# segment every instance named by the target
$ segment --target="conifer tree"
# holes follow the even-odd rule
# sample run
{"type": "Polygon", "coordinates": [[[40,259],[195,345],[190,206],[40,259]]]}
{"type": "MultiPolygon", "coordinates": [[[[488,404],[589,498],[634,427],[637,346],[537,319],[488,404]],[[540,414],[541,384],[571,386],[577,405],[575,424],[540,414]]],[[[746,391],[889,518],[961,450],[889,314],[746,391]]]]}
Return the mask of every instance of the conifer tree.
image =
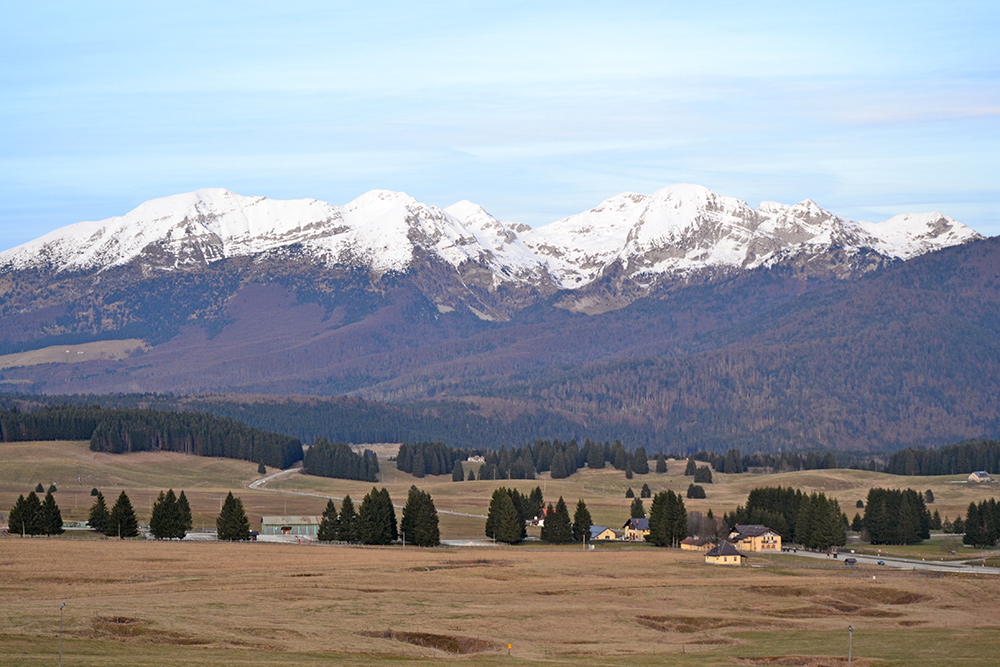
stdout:
{"type": "Polygon", "coordinates": [[[634,492],[630,486],[626,491],[625,496],[627,498],[634,498],[635,496],[634,492]]]}
{"type": "Polygon", "coordinates": [[[88,522],[89,529],[106,534],[107,525],[109,520],[109,513],[105,499],[102,493],[98,491],[96,495],[96,499],[89,512],[88,522]]]}
{"type": "Polygon", "coordinates": [[[223,503],[223,507],[216,521],[217,536],[220,541],[244,541],[249,539],[250,535],[249,522],[242,501],[229,492],[223,503]]]}
{"type": "MultiPolygon", "coordinates": [[[[9,514],[8,519],[9,531],[14,534],[25,535],[33,535],[39,533],[41,527],[39,513],[41,508],[40,503],[36,509],[34,502],[33,504],[21,494],[9,514]]],[[[34,499],[37,503],[37,494],[34,499]]],[[[31,492],[28,497],[35,493],[31,492]]]]}
{"type": "Polygon", "coordinates": [[[644,483],[641,489],[640,494],[640,498],[651,498],[652,496],[651,490],[648,484],[644,483]]]}
{"type": "Polygon", "coordinates": [[[37,535],[44,534],[41,503],[35,491],[31,491],[26,498],[22,511],[21,523],[22,533],[29,535],[37,535]]]}
{"type": "Polygon", "coordinates": [[[257,473],[261,475],[265,475],[266,473],[266,467],[264,463],[260,462],[257,469],[257,473]]]}
{"type": "Polygon", "coordinates": [[[533,519],[539,516],[544,506],[544,501],[541,487],[537,486],[529,493],[524,514],[524,519],[533,519]]]}
{"type": "Polygon", "coordinates": [[[686,467],[684,473],[685,476],[693,476],[695,473],[698,467],[693,457],[688,457],[686,467]]]}
{"type": "Polygon", "coordinates": [[[183,490],[177,499],[177,524],[174,536],[178,539],[184,539],[185,535],[193,528],[193,518],[189,503],[183,490]]]}
{"type": "Polygon", "coordinates": [[[692,483],[689,486],[686,494],[689,499],[693,498],[698,499],[706,498],[706,495],[704,487],[692,483]]]}
{"type": "Polygon", "coordinates": [[[694,478],[694,483],[698,484],[713,483],[711,466],[698,466],[693,474],[694,478]]]}
{"type": "Polygon", "coordinates": [[[338,529],[338,514],[333,500],[328,498],[328,502],[324,511],[322,517],[317,533],[317,539],[320,541],[332,541],[337,539],[338,529]]]}
{"type": "Polygon", "coordinates": [[[130,500],[125,491],[122,491],[111,510],[109,514],[108,521],[105,531],[106,535],[113,537],[117,536],[123,539],[138,536],[138,524],[134,510],[130,500]]]}
{"type": "Polygon", "coordinates": [[[548,506],[545,522],[542,528],[541,535],[542,541],[549,543],[559,544],[567,542],[571,540],[573,536],[572,524],[567,507],[563,498],[561,496],[553,509],[551,502],[548,506]]]}
{"type": "Polygon", "coordinates": [[[593,524],[591,515],[583,499],[580,499],[574,513],[572,529],[573,537],[575,541],[581,542],[589,539],[590,535],[590,530],[593,524]]]}
{"type": "Polygon", "coordinates": [[[632,469],[635,474],[639,474],[641,475],[649,473],[648,456],[644,447],[640,445],[636,449],[631,457],[632,469]]]}
{"type": "Polygon", "coordinates": [[[388,492],[383,486],[382,492],[375,487],[363,498],[358,514],[358,530],[361,543],[371,545],[386,545],[392,543],[398,536],[395,514],[388,492]]]}
{"type": "Polygon", "coordinates": [[[176,499],[168,500],[165,493],[161,491],[158,496],[152,507],[149,525],[150,534],[157,539],[168,539],[174,536],[174,527],[177,522],[177,514],[176,499]]]}
{"type": "Polygon", "coordinates": [[[490,504],[485,529],[486,536],[499,542],[504,542],[510,544],[516,544],[523,540],[526,533],[523,519],[515,506],[508,489],[501,487],[494,491],[490,504]]]}
{"type": "Polygon", "coordinates": [[[851,527],[852,531],[860,533],[863,528],[863,525],[861,517],[859,513],[856,513],[854,519],[852,520],[851,527]]]}
{"type": "Polygon", "coordinates": [[[470,467],[467,477],[467,481],[474,481],[476,480],[476,476],[475,471],[474,469],[470,467]]]}
{"type": "Polygon", "coordinates": [[[93,497],[97,496],[99,492],[97,488],[95,487],[91,489],[90,495],[93,497]]]}
{"type": "Polygon", "coordinates": [[[413,545],[427,547],[440,545],[440,538],[437,512],[430,494],[422,491],[415,487],[411,487],[406,504],[403,510],[401,529],[406,540],[413,545]]]}
{"type": "Polygon", "coordinates": [[[630,507],[630,518],[646,518],[646,513],[644,507],[643,502],[641,498],[634,498],[634,499],[630,507]]]}
{"type": "Polygon", "coordinates": [[[663,452],[659,452],[656,458],[655,472],[661,474],[667,472],[667,463],[665,454],[663,452]]]}
{"type": "Polygon", "coordinates": [[[455,482],[461,482],[465,480],[465,475],[462,461],[456,459],[452,472],[452,480],[455,482]]]}
{"type": "Polygon", "coordinates": [[[337,539],[344,542],[352,543],[356,543],[360,541],[358,530],[358,518],[352,500],[348,494],[343,500],[340,513],[337,524],[338,528],[337,539]]]}

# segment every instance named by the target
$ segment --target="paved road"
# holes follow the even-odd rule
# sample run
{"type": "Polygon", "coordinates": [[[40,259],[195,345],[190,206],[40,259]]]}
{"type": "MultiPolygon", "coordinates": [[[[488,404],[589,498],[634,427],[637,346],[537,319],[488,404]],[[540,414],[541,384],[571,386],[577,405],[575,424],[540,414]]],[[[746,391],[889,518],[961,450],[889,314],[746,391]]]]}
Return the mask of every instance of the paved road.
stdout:
{"type": "Polygon", "coordinates": [[[834,559],[825,552],[813,552],[800,549],[797,553],[785,552],[787,554],[820,559],[843,563],[846,558],[856,558],[859,564],[878,566],[878,561],[883,561],[886,567],[905,570],[914,570],[957,573],[1000,574],[1000,568],[994,567],[986,567],[969,562],[955,561],[929,561],[887,556],[874,556],[841,552],[838,559],[834,559]]]}
{"type": "MultiPolygon", "coordinates": [[[[274,479],[285,476],[302,473],[302,468],[291,468],[273,473],[254,481],[247,486],[252,489],[291,495],[295,495],[342,501],[344,498],[316,493],[267,488],[266,484],[274,479]]],[[[488,517],[484,515],[457,512],[438,509],[438,514],[445,514],[455,516],[462,516],[474,518],[479,518],[484,520],[488,517]]],[[[402,509],[404,505],[394,505],[395,508],[402,509]]]]}

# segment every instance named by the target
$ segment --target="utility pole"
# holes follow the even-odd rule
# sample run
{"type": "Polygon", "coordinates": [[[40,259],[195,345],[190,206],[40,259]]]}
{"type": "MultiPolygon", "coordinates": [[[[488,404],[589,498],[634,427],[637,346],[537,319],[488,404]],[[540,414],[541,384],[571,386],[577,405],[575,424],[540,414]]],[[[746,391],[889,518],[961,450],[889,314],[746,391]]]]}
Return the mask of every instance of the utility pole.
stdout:
{"type": "Polygon", "coordinates": [[[854,626],[850,625],[848,628],[849,634],[849,648],[848,663],[848,667],[850,667],[852,659],[852,641],[854,626]]]}

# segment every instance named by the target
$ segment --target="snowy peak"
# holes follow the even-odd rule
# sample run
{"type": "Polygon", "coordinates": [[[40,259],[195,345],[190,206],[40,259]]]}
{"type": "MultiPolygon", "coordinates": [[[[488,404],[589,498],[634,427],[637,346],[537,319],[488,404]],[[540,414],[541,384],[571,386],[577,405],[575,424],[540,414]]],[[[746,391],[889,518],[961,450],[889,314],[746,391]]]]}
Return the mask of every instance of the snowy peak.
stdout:
{"type": "Polygon", "coordinates": [[[793,205],[765,201],[755,210],[742,200],[721,195],[699,185],[677,184],[647,194],[621,193],[591,209],[538,228],[498,220],[477,204],[463,200],[444,209],[422,203],[405,193],[375,189],[340,207],[314,199],[284,200],[242,196],[224,189],[204,189],[145,202],[124,216],[72,225],[0,254],[0,271],[33,268],[55,271],[99,271],[136,262],[146,270],[168,271],[197,268],[225,258],[280,253],[293,246],[322,263],[363,268],[375,274],[413,269],[417,262],[433,261],[452,268],[462,284],[493,290],[501,285],[514,283],[544,292],[585,287],[610,271],[644,289],[665,278],[682,277],[697,272],[751,268],[836,252],[848,255],[873,251],[883,257],[903,259],[982,237],[964,225],[941,213],[901,214],[881,223],[855,222],[837,216],[808,199],[793,205]]]}

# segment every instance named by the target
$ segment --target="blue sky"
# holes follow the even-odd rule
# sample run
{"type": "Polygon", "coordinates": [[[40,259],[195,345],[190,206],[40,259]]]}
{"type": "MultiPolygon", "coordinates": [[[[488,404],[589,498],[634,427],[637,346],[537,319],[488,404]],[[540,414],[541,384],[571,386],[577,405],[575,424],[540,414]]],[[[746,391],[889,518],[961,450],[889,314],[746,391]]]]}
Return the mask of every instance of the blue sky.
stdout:
{"type": "Polygon", "coordinates": [[[622,191],[650,192],[674,182],[697,183],[756,205],[764,199],[792,203],[808,198],[847,218],[881,220],[902,212],[940,210],[989,235],[1000,234],[1000,14],[997,2],[894,3],[708,2],[697,3],[607,2],[395,3],[286,2],[282,3],[22,3],[6,6],[0,48],[0,250],[66,224],[121,215],[145,200],[209,186],[276,198],[314,197],[342,205],[373,187],[404,191],[426,203],[445,206],[463,198],[475,201],[498,217],[537,226],[586,209],[622,191]]]}

